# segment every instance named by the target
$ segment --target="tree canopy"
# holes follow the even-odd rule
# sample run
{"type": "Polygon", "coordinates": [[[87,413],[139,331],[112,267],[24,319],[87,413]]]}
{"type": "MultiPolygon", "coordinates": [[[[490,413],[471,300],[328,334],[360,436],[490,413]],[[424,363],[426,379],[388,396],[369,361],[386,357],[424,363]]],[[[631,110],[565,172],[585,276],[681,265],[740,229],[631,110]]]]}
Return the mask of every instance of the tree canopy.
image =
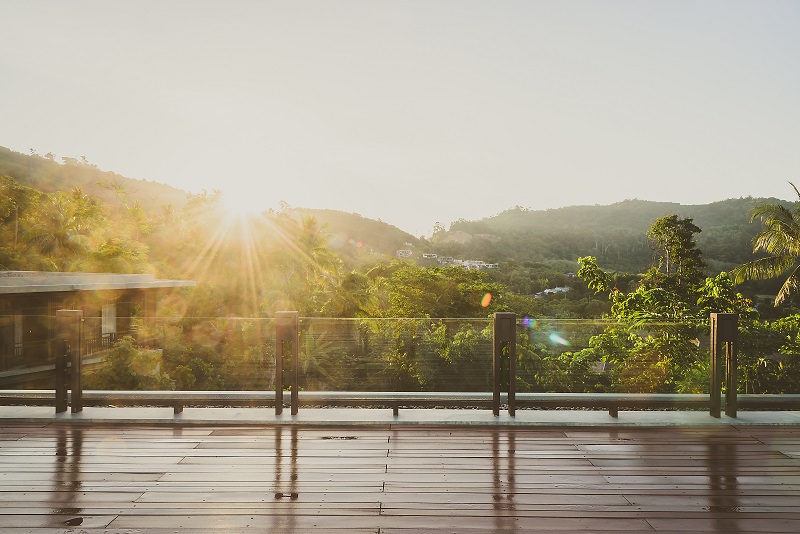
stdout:
{"type": "MultiPolygon", "coordinates": [[[[736,268],[732,272],[735,282],[742,282],[746,280],[775,278],[788,273],[775,298],[774,303],[777,307],[800,288],[800,203],[798,203],[791,209],[776,203],[764,203],[752,208],[750,216],[751,222],[757,219],[761,220],[765,228],[752,239],[753,253],[764,252],[767,256],[748,262],[736,268]]],[[[800,192],[791,181],[790,184],[800,202],[800,192]]]]}

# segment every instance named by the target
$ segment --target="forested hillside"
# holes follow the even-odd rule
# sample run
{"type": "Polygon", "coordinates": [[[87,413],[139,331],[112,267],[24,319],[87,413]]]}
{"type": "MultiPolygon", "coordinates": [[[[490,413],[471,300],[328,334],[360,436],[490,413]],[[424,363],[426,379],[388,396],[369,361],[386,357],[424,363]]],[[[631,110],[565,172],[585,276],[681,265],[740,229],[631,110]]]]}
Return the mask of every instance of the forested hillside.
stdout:
{"type": "Polygon", "coordinates": [[[382,260],[387,256],[394,256],[397,250],[413,247],[417,248],[427,246],[420,243],[419,239],[396,227],[383,222],[363,217],[358,214],[326,209],[304,209],[300,208],[293,210],[300,216],[313,216],[324,228],[329,240],[330,247],[342,256],[350,265],[363,265],[371,262],[376,263],[382,260]]]}
{"type": "MultiPolygon", "coordinates": [[[[81,193],[107,205],[119,204],[122,200],[127,205],[136,204],[142,209],[155,214],[162,210],[181,210],[192,196],[185,191],[161,183],[125,177],[115,173],[101,170],[86,160],[73,158],[58,158],[52,154],[41,155],[33,153],[27,156],[0,146],[0,177],[8,176],[21,185],[43,193],[69,192],[77,188],[81,193]]],[[[330,238],[330,245],[353,265],[376,260],[379,256],[392,255],[407,243],[418,244],[418,239],[403,231],[386,223],[365,218],[359,215],[333,210],[292,208],[287,206],[282,211],[295,213],[295,217],[314,216],[330,238]]]]}
{"type": "MultiPolygon", "coordinates": [[[[740,198],[699,205],[629,200],[606,206],[576,206],[537,211],[516,207],[495,216],[476,221],[458,220],[446,231],[440,227],[429,240],[419,239],[389,224],[341,211],[284,207],[279,213],[267,212],[263,215],[285,221],[313,218],[317,233],[345,269],[366,269],[394,256],[397,250],[408,249],[419,266],[437,267],[437,261],[422,261],[423,252],[502,264],[491,277],[518,294],[533,294],[568,282],[565,273],[577,271],[577,258],[591,254],[607,270],[620,273],[642,273],[653,264],[654,251],[645,233],[654,220],[670,213],[693,220],[702,231],[695,237],[710,276],[753,259],[751,239],[761,228],[760,222],[749,223],[749,211],[757,204],[767,202],[790,204],[776,199],[740,198]]],[[[209,252],[185,239],[173,244],[171,239],[193,228],[198,240],[212,230],[195,226],[219,199],[218,192],[194,195],[157,182],[131,179],[99,169],[84,159],[64,158],[60,164],[54,155],[22,154],[0,147],[0,176],[9,181],[3,205],[6,241],[0,249],[0,267],[21,269],[148,270],[171,276],[181,272],[188,252],[209,252]],[[61,256],[57,261],[44,260],[42,251],[61,256]],[[50,233],[54,236],[65,233],[61,240],[40,235],[50,233]],[[68,231],[76,231],[81,237],[66,238],[68,231]],[[12,193],[11,182],[23,188],[12,193]],[[20,240],[31,241],[23,250],[20,240]],[[56,226],[74,224],[71,230],[56,226]],[[77,262],[81,250],[85,257],[77,262]]],[[[774,281],[746,285],[749,294],[775,292],[774,281]]]]}
{"type": "MultiPolygon", "coordinates": [[[[751,239],[761,228],[759,222],[750,223],[748,212],[757,204],[765,202],[791,204],[776,198],[747,198],[725,200],[705,205],[683,205],[675,203],[629,200],[606,206],[575,206],[539,211],[516,207],[495,216],[476,221],[458,220],[446,231],[436,232],[429,241],[421,240],[402,230],[382,222],[334,210],[286,208],[298,217],[314,216],[330,240],[330,245],[348,264],[354,266],[377,261],[383,256],[393,255],[399,249],[413,249],[416,258],[426,251],[455,257],[481,259],[491,263],[508,261],[544,263],[563,273],[575,270],[578,256],[593,255],[608,269],[620,272],[642,272],[651,264],[653,252],[645,235],[648,227],[659,217],[669,214],[692,218],[701,231],[696,238],[710,273],[726,270],[752,259],[751,239]]],[[[9,176],[20,184],[44,193],[67,192],[77,188],[84,194],[107,204],[136,203],[141,209],[155,212],[168,206],[175,210],[183,209],[188,193],[164,184],[128,178],[98,169],[87,161],[66,157],[60,164],[54,155],[21,154],[0,146],[0,176],[9,176]]]]}
{"type": "Polygon", "coordinates": [[[181,207],[186,201],[186,192],[165,184],[139,179],[128,178],[115,173],[101,170],[84,158],[57,157],[51,153],[40,155],[33,152],[29,155],[22,154],[0,146],[0,176],[10,176],[18,183],[45,193],[66,192],[78,187],[84,193],[105,202],[114,202],[122,189],[133,200],[158,206],[170,204],[177,208],[181,207]]]}
{"type": "Polygon", "coordinates": [[[697,244],[702,251],[710,272],[726,270],[753,258],[751,240],[761,228],[760,222],[749,223],[749,211],[758,203],[782,203],[791,207],[791,203],[772,198],[747,198],[722,200],[708,205],[683,205],[675,203],[629,200],[606,206],[577,206],[538,211],[517,207],[495,216],[477,221],[456,221],[448,231],[434,235],[434,247],[438,252],[453,255],[484,258],[488,261],[533,261],[549,263],[560,260],[576,261],[579,256],[592,255],[608,269],[623,272],[642,272],[651,264],[653,252],[646,237],[647,228],[658,218],[670,214],[691,218],[702,231],[697,237],[697,244]],[[448,238],[460,231],[472,237],[465,243],[459,244],[448,238]]]}
{"type": "Polygon", "coordinates": [[[330,210],[306,210],[284,207],[246,216],[231,210],[218,193],[184,194],[173,204],[175,190],[149,182],[131,180],[98,170],[86,162],[55,163],[54,157],[16,154],[5,150],[0,181],[0,270],[22,270],[151,273],[168,278],[188,278],[198,281],[198,289],[175,304],[177,313],[199,316],[270,316],[277,310],[297,310],[306,316],[324,315],[337,317],[438,315],[483,316],[493,310],[481,305],[483,295],[502,291],[481,273],[451,268],[428,272],[410,263],[391,262],[397,249],[418,243],[412,236],[386,223],[330,210]],[[145,202],[142,195],[146,193],[156,195],[145,202]],[[421,298],[408,300],[413,293],[421,298]]]}

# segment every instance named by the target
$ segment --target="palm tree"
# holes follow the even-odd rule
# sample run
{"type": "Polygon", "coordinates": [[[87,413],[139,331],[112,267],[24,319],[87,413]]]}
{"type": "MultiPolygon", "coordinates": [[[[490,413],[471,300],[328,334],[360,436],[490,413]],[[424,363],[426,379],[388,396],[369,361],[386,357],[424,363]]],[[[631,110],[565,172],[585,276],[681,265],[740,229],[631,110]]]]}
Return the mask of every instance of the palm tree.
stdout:
{"type": "Polygon", "coordinates": [[[88,250],[89,244],[88,230],[90,225],[73,198],[63,193],[57,193],[49,196],[40,206],[40,211],[36,215],[34,224],[28,229],[26,237],[29,244],[37,250],[59,270],[68,270],[72,261],[78,258],[88,250]]]}
{"type": "Polygon", "coordinates": [[[17,250],[20,232],[20,218],[36,205],[41,194],[39,191],[20,184],[10,176],[2,176],[0,179],[0,190],[6,198],[6,210],[9,215],[13,210],[13,218],[14,222],[13,233],[13,250],[17,250]]]}
{"type": "Polygon", "coordinates": [[[780,305],[786,298],[800,287],[800,192],[793,183],[789,182],[798,197],[798,202],[792,210],[778,204],[764,204],[754,207],[750,213],[750,223],[759,217],[766,228],[752,239],[753,253],[766,252],[768,256],[744,264],[730,271],[735,283],[740,283],[746,280],[775,278],[782,275],[788,271],[790,273],[776,295],[775,306],[780,305]]]}

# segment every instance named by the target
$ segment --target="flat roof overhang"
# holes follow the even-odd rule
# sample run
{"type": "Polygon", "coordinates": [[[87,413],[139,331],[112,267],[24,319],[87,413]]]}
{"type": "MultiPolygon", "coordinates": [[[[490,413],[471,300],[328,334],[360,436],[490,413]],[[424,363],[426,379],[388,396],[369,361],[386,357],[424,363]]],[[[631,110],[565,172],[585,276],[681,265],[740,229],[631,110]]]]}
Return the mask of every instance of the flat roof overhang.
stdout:
{"type": "Polygon", "coordinates": [[[165,280],[157,279],[151,274],[82,273],[55,273],[32,271],[2,271],[0,275],[0,294],[19,294],[109,290],[136,289],[156,289],[190,287],[196,286],[196,282],[191,280],[165,280]]]}

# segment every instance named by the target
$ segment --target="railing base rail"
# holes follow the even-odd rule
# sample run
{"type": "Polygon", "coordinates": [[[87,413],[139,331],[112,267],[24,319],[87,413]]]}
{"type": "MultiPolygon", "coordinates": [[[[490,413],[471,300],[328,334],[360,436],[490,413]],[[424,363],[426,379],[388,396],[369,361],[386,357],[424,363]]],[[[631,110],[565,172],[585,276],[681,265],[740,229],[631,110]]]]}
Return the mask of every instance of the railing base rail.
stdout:
{"type": "MultiPolygon", "coordinates": [[[[173,407],[175,415],[181,413],[184,407],[275,407],[275,393],[270,391],[117,391],[83,390],[83,402],[84,406],[156,406],[173,407]]],[[[620,409],[707,409],[710,405],[710,396],[703,394],[646,394],[590,393],[516,393],[516,405],[521,408],[571,408],[606,409],[612,417],[617,417],[620,409]]],[[[388,407],[398,416],[400,408],[440,407],[457,408],[469,407],[492,408],[494,399],[491,392],[348,392],[301,391],[297,397],[301,406],[388,407]]],[[[800,410],[800,394],[747,394],[738,396],[738,408],[746,410],[800,410]]],[[[0,405],[53,405],[55,398],[54,390],[0,390],[0,405]]],[[[503,393],[501,403],[507,403],[508,397],[503,393]]]]}

